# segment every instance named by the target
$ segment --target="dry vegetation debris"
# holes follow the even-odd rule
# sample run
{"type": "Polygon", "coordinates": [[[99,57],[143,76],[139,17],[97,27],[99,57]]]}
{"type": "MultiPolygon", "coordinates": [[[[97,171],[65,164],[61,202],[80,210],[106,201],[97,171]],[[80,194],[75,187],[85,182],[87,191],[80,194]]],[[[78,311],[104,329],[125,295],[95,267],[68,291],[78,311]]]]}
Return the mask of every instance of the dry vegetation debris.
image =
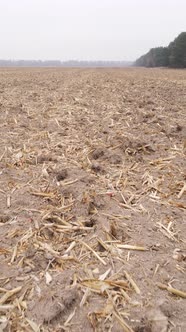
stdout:
{"type": "Polygon", "coordinates": [[[186,136],[186,72],[180,70],[108,69],[1,69],[0,94],[0,285],[0,331],[32,331],[37,332],[84,331],[167,332],[182,332],[186,330],[186,285],[185,281],[186,265],[186,229],[185,216],[186,202],[185,198],[186,186],[185,160],[186,136]]]}

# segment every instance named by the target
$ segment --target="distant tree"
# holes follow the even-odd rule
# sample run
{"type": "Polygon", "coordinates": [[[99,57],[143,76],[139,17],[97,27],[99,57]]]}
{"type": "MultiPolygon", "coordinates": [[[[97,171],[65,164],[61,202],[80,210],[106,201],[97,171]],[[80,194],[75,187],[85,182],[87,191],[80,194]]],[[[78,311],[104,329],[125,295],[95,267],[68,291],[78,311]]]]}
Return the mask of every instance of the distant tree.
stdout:
{"type": "Polygon", "coordinates": [[[136,61],[136,65],[140,66],[151,67],[166,67],[168,64],[169,59],[169,55],[168,48],[164,47],[157,47],[159,48],[154,48],[150,50],[147,54],[143,56],[136,61]]]}
{"type": "Polygon", "coordinates": [[[186,68],[186,32],[182,32],[174,41],[170,43],[168,47],[161,47],[153,48],[146,54],[142,56],[138,59],[136,60],[135,65],[139,66],[150,67],[169,67],[186,68]]]}
{"type": "Polygon", "coordinates": [[[175,67],[186,68],[186,32],[182,32],[168,47],[169,51],[169,63],[170,67],[175,67]]]}

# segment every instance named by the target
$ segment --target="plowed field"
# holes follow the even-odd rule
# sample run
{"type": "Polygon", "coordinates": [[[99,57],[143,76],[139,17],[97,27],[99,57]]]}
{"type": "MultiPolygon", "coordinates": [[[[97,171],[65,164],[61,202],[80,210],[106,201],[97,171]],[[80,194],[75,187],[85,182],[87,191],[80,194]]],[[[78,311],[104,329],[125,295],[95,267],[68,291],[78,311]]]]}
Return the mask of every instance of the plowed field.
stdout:
{"type": "Polygon", "coordinates": [[[106,331],[119,332],[186,332],[186,162],[186,70],[148,69],[0,69],[0,331],[9,332],[35,331],[52,332],[106,331]]]}

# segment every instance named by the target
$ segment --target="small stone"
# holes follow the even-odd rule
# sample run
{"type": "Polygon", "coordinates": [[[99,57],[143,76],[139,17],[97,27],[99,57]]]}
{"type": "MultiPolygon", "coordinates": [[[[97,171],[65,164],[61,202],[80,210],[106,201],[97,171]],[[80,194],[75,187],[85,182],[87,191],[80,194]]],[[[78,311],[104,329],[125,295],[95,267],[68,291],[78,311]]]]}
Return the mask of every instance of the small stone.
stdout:
{"type": "Polygon", "coordinates": [[[53,255],[47,252],[45,255],[45,258],[48,260],[52,260],[54,258],[53,255]]]}
{"type": "Polygon", "coordinates": [[[25,273],[30,273],[32,270],[32,268],[28,266],[24,268],[23,271],[25,273]]]}

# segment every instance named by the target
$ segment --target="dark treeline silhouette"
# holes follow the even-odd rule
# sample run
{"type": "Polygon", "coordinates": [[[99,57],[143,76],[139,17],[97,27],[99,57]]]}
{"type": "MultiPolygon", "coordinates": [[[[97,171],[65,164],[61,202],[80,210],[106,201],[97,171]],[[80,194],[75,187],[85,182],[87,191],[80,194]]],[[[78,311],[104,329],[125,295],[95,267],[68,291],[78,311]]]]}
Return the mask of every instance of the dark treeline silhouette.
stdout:
{"type": "Polygon", "coordinates": [[[125,67],[130,66],[134,63],[127,61],[81,61],[71,60],[67,61],[53,60],[48,60],[44,61],[40,60],[0,60],[0,67],[125,67]]]}
{"type": "Polygon", "coordinates": [[[142,56],[138,59],[136,60],[135,65],[139,66],[150,67],[163,67],[182,68],[186,68],[186,32],[182,32],[174,41],[170,43],[168,47],[161,47],[153,48],[146,54],[142,56]]]}

